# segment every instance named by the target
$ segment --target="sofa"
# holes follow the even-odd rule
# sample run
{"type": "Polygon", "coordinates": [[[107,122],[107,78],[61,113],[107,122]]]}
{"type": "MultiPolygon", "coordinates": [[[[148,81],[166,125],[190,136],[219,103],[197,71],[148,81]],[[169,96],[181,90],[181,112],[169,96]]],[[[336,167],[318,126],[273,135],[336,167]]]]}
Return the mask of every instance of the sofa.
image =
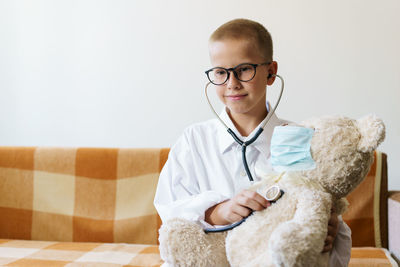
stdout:
{"type": "MultiPolygon", "coordinates": [[[[0,266],[159,266],[163,263],[160,257],[158,247],[158,232],[161,222],[153,205],[153,201],[159,174],[168,156],[169,148],[73,148],[51,147],[0,147],[0,266]]],[[[344,218],[352,230],[353,244],[350,266],[397,266],[395,259],[400,257],[400,192],[387,192],[387,161],[385,153],[375,152],[375,161],[367,177],[349,197],[350,207],[344,218]]]]}

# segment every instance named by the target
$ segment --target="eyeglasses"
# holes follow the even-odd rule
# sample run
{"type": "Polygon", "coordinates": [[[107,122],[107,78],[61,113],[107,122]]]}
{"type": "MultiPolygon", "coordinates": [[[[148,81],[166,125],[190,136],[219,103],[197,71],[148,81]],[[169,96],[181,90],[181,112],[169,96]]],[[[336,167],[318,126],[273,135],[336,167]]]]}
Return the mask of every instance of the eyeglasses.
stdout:
{"type": "Polygon", "coordinates": [[[206,71],[205,72],[210,82],[216,85],[221,85],[225,83],[229,79],[231,70],[232,71],[236,79],[243,82],[247,82],[251,80],[255,77],[256,73],[256,68],[261,65],[268,65],[272,62],[265,62],[267,63],[254,64],[248,63],[244,63],[240,64],[235,67],[227,69],[222,67],[215,67],[206,71]]]}

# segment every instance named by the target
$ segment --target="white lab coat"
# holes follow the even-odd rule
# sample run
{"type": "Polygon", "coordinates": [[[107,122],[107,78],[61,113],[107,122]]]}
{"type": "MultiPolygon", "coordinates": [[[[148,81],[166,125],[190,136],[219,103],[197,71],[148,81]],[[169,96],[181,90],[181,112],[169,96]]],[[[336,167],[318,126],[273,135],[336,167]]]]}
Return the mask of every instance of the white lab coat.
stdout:
{"type": "MultiPolygon", "coordinates": [[[[244,189],[251,186],[243,166],[241,148],[233,139],[217,119],[213,119],[208,121],[195,124],[185,129],[183,134],[171,149],[168,159],[160,175],[154,204],[163,222],[174,217],[179,217],[198,222],[205,227],[214,227],[204,221],[204,214],[207,209],[227,199],[231,198],[244,189]]],[[[255,142],[247,148],[247,160],[250,170],[255,181],[259,180],[254,168],[265,170],[272,169],[269,162],[270,156],[270,142],[274,127],[288,122],[273,115],[264,130],[255,142]]],[[[339,230],[335,240],[330,259],[330,266],[347,266],[350,258],[351,240],[351,231],[339,216],[339,230]]],[[[243,140],[248,140],[254,135],[258,127],[246,138],[242,137],[234,126],[225,109],[220,114],[222,120],[234,131],[237,136],[243,140]]]]}

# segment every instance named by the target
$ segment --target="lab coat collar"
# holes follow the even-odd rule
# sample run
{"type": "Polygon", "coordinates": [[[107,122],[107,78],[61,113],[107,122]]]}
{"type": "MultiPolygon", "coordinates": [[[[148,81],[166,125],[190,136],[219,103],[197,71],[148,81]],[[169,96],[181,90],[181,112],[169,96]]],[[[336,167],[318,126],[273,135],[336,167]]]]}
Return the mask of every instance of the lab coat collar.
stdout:
{"type": "MultiPolygon", "coordinates": [[[[273,114],[262,132],[255,142],[250,145],[257,149],[263,154],[267,156],[269,155],[270,141],[275,126],[281,125],[286,122],[281,120],[274,114],[273,114]]],[[[224,153],[229,150],[232,146],[237,144],[233,137],[228,133],[226,128],[219,122],[218,133],[219,147],[220,153],[224,153]]],[[[245,141],[251,139],[255,134],[260,126],[265,122],[266,118],[258,125],[248,137],[241,136],[231,120],[227,112],[227,108],[225,106],[220,114],[220,117],[227,125],[241,140],[245,141]]],[[[266,104],[269,105],[269,103],[266,104]]]]}

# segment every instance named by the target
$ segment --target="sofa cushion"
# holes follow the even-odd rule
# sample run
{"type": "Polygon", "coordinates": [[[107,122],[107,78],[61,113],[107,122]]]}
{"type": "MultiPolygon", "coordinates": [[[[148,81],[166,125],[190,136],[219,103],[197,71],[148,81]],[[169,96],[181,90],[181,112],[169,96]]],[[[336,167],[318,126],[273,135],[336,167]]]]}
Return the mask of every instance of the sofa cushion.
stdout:
{"type": "Polygon", "coordinates": [[[388,250],[383,248],[365,247],[360,248],[356,247],[357,248],[352,248],[351,253],[351,257],[349,267],[373,267],[378,266],[383,267],[387,267],[391,266],[396,267],[398,266],[394,259],[391,256],[388,250]]]}
{"type": "Polygon", "coordinates": [[[154,245],[122,244],[83,243],[77,242],[61,242],[39,241],[5,240],[0,240],[0,266],[18,266],[22,267],[35,266],[121,266],[131,267],[150,266],[156,267],[162,265],[162,260],[160,259],[158,247],[154,245]]]}
{"type": "Polygon", "coordinates": [[[158,229],[161,222],[153,204],[153,200],[160,171],[166,160],[169,149],[136,149],[88,148],[0,147],[0,238],[34,240],[89,242],[116,242],[146,244],[158,244],[158,229]]]}
{"type": "MultiPolygon", "coordinates": [[[[151,266],[160,266],[163,262],[159,255],[158,246],[152,245],[124,244],[114,244],[70,242],[31,241],[17,240],[0,240],[0,266],[18,266],[22,267],[37,266],[122,266],[130,267],[151,266]]],[[[349,265],[350,267],[397,266],[395,262],[390,256],[386,249],[378,248],[366,247],[364,248],[352,248],[351,254],[352,256],[349,265]]]]}

